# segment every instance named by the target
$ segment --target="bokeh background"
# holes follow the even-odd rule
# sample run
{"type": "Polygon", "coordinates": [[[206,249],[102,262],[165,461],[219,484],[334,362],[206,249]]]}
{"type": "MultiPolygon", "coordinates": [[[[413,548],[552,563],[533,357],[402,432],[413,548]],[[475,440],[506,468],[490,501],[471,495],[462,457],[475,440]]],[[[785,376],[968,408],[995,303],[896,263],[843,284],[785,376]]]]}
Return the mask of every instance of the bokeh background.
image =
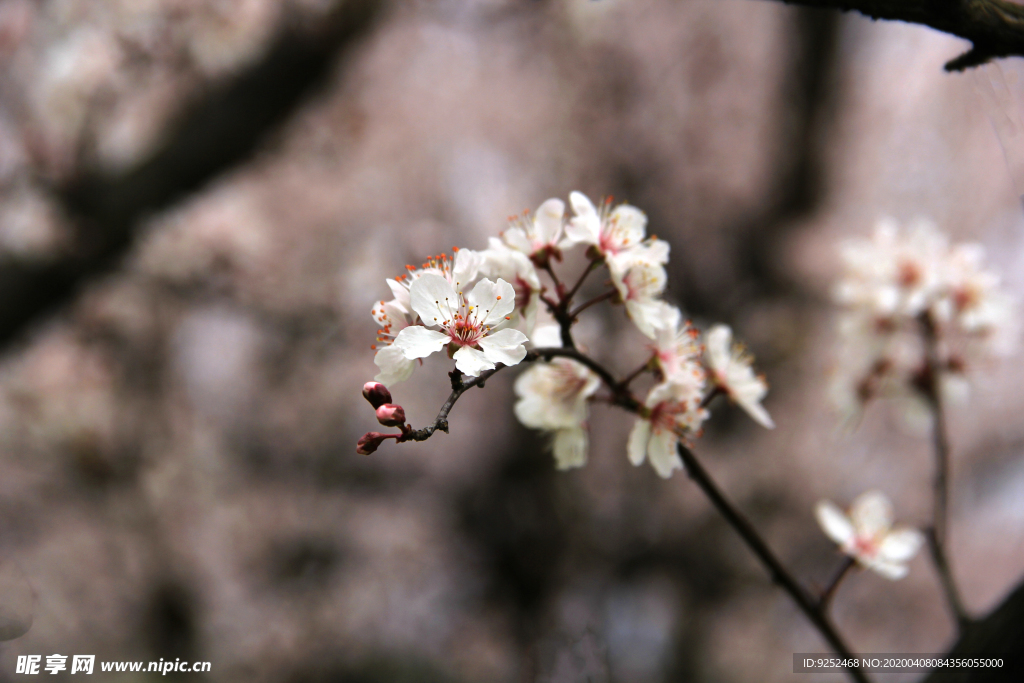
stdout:
{"type": "MultiPolygon", "coordinates": [[[[865,489],[880,488],[894,499],[900,520],[924,526],[930,511],[928,441],[898,406],[872,405],[857,425],[843,427],[827,399],[836,314],[829,301],[841,239],[868,234],[879,216],[930,217],[955,238],[981,241],[1011,290],[1024,295],[1019,66],[1013,60],[955,76],[941,70],[966,44],[928,29],[752,0],[419,0],[1,0],[0,10],[0,629],[33,623],[26,636],[0,645],[0,680],[13,680],[18,654],[95,654],[99,660],[207,659],[213,672],[177,676],[197,681],[290,681],[516,683],[811,680],[792,673],[792,652],[826,652],[825,645],[682,473],[667,482],[625,460],[629,416],[595,407],[590,464],[558,474],[542,440],[513,421],[510,370],[456,405],[449,435],[357,456],[354,442],[377,424],[358,387],[374,375],[370,305],[388,293],[383,279],[454,245],[482,249],[510,215],[575,189],[631,202],[648,212],[651,231],[672,244],[669,296],[700,324],[727,321],[754,352],[773,387],[766,404],[779,427],[769,433],[723,403],[696,448],[712,472],[802,580],[822,585],[840,560],[811,515],[820,497],[845,505],[865,489]]],[[[1019,357],[974,368],[972,397],[950,415],[954,458],[951,555],[969,607],[981,614],[999,602],[1024,574],[1024,395],[1019,357]]],[[[931,565],[919,556],[901,583],[857,573],[844,584],[833,605],[838,625],[859,652],[941,652],[954,634],[931,565]]],[[[619,372],[632,368],[644,349],[621,310],[592,310],[578,336],[619,372]]],[[[433,358],[394,394],[417,427],[430,421],[446,395],[447,361],[433,358]]]]}

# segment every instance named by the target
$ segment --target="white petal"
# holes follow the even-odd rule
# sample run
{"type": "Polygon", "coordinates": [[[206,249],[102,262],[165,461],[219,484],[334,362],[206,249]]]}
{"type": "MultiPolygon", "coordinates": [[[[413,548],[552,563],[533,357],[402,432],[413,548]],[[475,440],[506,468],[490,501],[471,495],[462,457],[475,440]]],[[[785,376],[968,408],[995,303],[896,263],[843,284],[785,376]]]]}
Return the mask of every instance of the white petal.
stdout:
{"type": "Polygon", "coordinates": [[[570,194],[570,202],[576,215],[569,222],[565,229],[567,237],[577,243],[598,244],[600,240],[600,218],[596,208],[586,195],[575,191],[570,194]]]}
{"type": "Polygon", "coordinates": [[[452,269],[452,279],[454,288],[458,291],[462,288],[467,288],[478,275],[478,273],[484,262],[485,258],[482,253],[467,249],[460,249],[455,256],[452,269]]]}
{"type": "Polygon", "coordinates": [[[504,329],[481,338],[478,343],[487,359],[493,363],[502,363],[507,366],[513,366],[522,361],[526,354],[525,343],[529,341],[526,335],[518,330],[510,329],[504,329]]]}
{"type": "Polygon", "coordinates": [[[632,429],[628,440],[627,451],[629,461],[635,466],[640,466],[646,457],[648,442],[650,438],[650,421],[642,419],[637,419],[632,429]]]}
{"type": "Polygon", "coordinates": [[[508,282],[499,278],[496,283],[488,279],[484,279],[478,282],[466,299],[473,310],[472,314],[484,325],[496,326],[505,322],[505,317],[510,315],[515,307],[515,290],[508,282]]]}
{"type": "Polygon", "coordinates": [[[887,532],[891,525],[893,517],[891,503],[885,495],[878,491],[872,490],[860,495],[852,504],[850,512],[850,518],[858,534],[867,537],[875,537],[887,532]]]}
{"type": "Polygon", "coordinates": [[[775,425],[766,409],[760,404],[759,399],[751,399],[738,393],[735,398],[737,402],[754,420],[767,429],[774,429],[775,425]]]}
{"type": "Polygon", "coordinates": [[[726,370],[731,361],[731,343],[732,333],[731,328],[725,325],[719,324],[712,327],[705,335],[705,360],[711,369],[722,372],[726,370]]]}
{"type": "Polygon", "coordinates": [[[562,470],[583,466],[586,462],[587,452],[587,435],[584,429],[578,427],[570,429],[562,429],[555,431],[552,444],[557,469],[562,470]]]}
{"type": "Polygon", "coordinates": [[[538,241],[543,245],[555,244],[562,229],[565,204],[561,199],[551,198],[542,203],[535,215],[534,224],[538,241]]]}
{"type": "Polygon", "coordinates": [[[413,281],[410,287],[411,308],[418,314],[425,325],[431,326],[440,325],[453,320],[459,308],[459,300],[457,294],[451,285],[444,277],[431,273],[426,273],[413,281]]]}
{"type": "Polygon", "coordinates": [[[404,307],[411,310],[409,289],[394,279],[387,279],[386,281],[393,294],[395,299],[404,307]]]}
{"type": "Polygon", "coordinates": [[[392,347],[400,349],[408,360],[424,358],[442,349],[451,340],[447,335],[437,331],[430,330],[422,326],[416,325],[407,327],[400,331],[393,343],[392,347]]]}
{"type": "MultiPolygon", "coordinates": [[[[643,211],[629,204],[623,204],[613,209],[609,219],[615,223],[623,238],[623,246],[633,246],[641,243],[644,238],[647,218],[643,211]]],[[[662,263],[667,263],[667,249],[665,259],[662,263]]],[[[659,239],[655,242],[664,242],[659,239]]]]}
{"type": "Polygon", "coordinates": [[[867,560],[862,562],[865,566],[885,577],[891,580],[899,580],[906,576],[909,570],[905,564],[890,562],[878,559],[867,560]]]}
{"type": "Polygon", "coordinates": [[[627,312],[639,331],[649,338],[654,339],[658,329],[672,325],[679,313],[677,309],[663,301],[657,300],[626,300],[626,306],[627,312]]]}
{"type": "Polygon", "coordinates": [[[408,379],[412,374],[416,365],[415,361],[407,359],[402,350],[391,345],[380,349],[375,355],[374,362],[382,371],[373,379],[385,385],[389,386],[408,379]]]}
{"type": "Polygon", "coordinates": [[[880,559],[891,562],[906,562],[916,554],[924,542],[924,535],[915,529],[902,527],[894,529],[888,533],[880,545],[878,553],[880,559]]]}
{"type": "Polygon", "coordinates": [[[530,342],[535,348],[554,347],[561,347],[562,345],[560,325],[554,324],[547,324],[536,328],[530,338],[530,342]]]}
{"type": "Polygon", "coordinates": [[[469,376],[477,376],[487,370],[493,369],[495,365],[487,359],[482,351],[466,346],[464,346],[454,353],[453,357],[456,362],[456,366],[460,371],[469,376]]]}
{"type": "MultiPolygon", "coordinates": [[[[550,404],[541,395],[530,395],[524,396],[517,401],[514,406],[514,413],[521,424],[527,427],[535,429],[547,428],[551,427],[547,420],[550,404]]],[[[517,379],[517,384],[525,376],[525,374],[517,379]]]]}
{"type": "Polygon", "coordinates": [[[829,501],[820,501],[815,508],[815,516],[822,529],[829,538],[840,545],[845,545],[852,541],[856,533],[850,520],[839,508],[829,501]]]}
{"type": "Polygon", "coordinates": [[[653,434],[648,443],[648,457],[656,472],[663,478],[670,478],[674,470],[682,468],[682,463],[676,448],[679,439],[673,432],[666,430],[660,430],[653,434]]]}
{"type": "Polygon", "coordinates": [[[502,234],[502,238],[507,245],[513,249],[529,254],[532,252],[532,244],[526,233],[520,228],[516,227],[512,227],[505,230],[502,234]]]}

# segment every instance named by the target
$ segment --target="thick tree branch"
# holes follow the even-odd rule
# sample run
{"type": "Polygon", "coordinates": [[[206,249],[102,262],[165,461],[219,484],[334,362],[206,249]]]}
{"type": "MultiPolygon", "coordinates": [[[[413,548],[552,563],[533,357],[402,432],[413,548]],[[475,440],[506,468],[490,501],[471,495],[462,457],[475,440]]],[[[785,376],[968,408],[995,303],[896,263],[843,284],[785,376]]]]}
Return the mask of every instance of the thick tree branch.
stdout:
{"type": "Polygon", "coordinates": [[[982,64],[994,58],[1013,56],[1024,56],[1024,6],[1009,0],[780,0],[787,4],[855,11],[873,19],[894,20],[924,25],[966,39],[972,43],[972,48],[945,65],[946,71],[959,71],[982,64]]]}

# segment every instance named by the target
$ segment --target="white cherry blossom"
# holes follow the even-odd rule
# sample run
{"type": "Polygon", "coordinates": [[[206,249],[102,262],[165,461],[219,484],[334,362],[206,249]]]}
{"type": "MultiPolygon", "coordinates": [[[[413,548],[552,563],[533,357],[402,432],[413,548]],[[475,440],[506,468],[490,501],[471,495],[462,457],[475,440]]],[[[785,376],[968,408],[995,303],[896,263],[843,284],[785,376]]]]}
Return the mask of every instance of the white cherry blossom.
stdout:
{"type": "Polygon", "coordinates": [[[636,421],[629,437],[627,451],[630,462],[638,467],[647,458],[660,477],[669,478],[674,470],[682,468],[682,462],[676,449],[682,433],[697,433],[709,412],[701,406],[702,395],[690,384],[679,384],[671,382],[664,382],[653,387],[645,402],[648,413],[648,417],[641,417],[636,421]]]}
{"type": "Polygon", "coordinates": [[[775,426],[770,416],[761,403],[768,390],[767,384],[763,377],[756,375],[751,367],[753,359],[746,351],[742,345],[732,343],[732,331],[727,325],[716,325],[705,334],[705,363],[712,381],[716,386],[738,404],[757,422],[770,430],[775,426]]]}
{"type": "Polygon", "coordinates": [[[529,339],[521,331],[501,328],[506,324],[514,308],[515,292],[509,283],[500,278],[496,283],[486,279],[480,280],[468,296],[456,291],[446,278],[432,273],[424,273],[410,284],[411,305],[425,326],[411,326],[402,330],[395,339],[394,346],[402,350],[409,361],[426,357],[448,346],[459,370],[470,376],[476,376],[500,363],[509,366],[518,364],[527,354],[523,344],[529,339]]]}
{"type": "Polygon", "coordinates": [[[706,374],[703,366],[700,361],[701,349],[699,342],[699,332],[687,321],[683,321],[681,313],[676,309],[675,320],[671,320],[671,324],[655,329],[654,359],[664,379],[678,384],[693,383],[697,392],[703,392],[705,384],[706,374]]]}
{"type": "Polygon", "coordinates": [[[489,248],[480,253],[481,259],[479,270],[481,275],[490,279],[503,279],[513,285],[516,297],[516,305],[512,318],[511,324],[520,328],[529,336],[532,332],[536,319],[541,289],[541,283],[533,263],[525,253],[507,247],[501,240],[492,237],[489,241],[489,248]]]}
{"type": "Polygon", "coordinates": [[[553,451],[559,470],[585,465],[588,439],[585,425],[587,418],[587,401],[599,388],[600,380],[596,374],[580,363],[572,359],[557,357],[548,362],[535,364],[518,377],[514,385],[514,390],[519,399],[515,405],[514,412],[521,423],[528,427],[551,432],[553,451]]]}
{"type": "Polygon", "coordinates": [[[869,491],[856,498],[847,515],[831,502],[823,501],[818,503],[815,510],[816,517],[825,534],[840,546],[841,551],[853,558],[860,564],[875,571],[885,577],[894,580],[904,577],[909,572],[906,564],[917,552],[925,540],[923,534],[913,528],[893,526],[892,504],[880,491],[869,491]]]}
{"type": "MultiPolygon", "coordinates": [[[[678,318],[678,310],[661,299],[667,280],[665,269],[658,259],[662,251],[660,247],[656,250],[632,250],[608,262],[613,284],[617,290],[630,318],[641,332],[646,336],[653,339],[657,328],[673,326],[678,318]]],[[[667,255],[667,244],[664,250],[667,255]]]]}
{"type": "Polygon", "coordinates": [[[560,259],[560,247],[570,244],[563,239],[564,216],[565,204],[561,199],[551,198],[542,203],[535,213],[525,212],[519,216],[510,217],[510,227],[501,234],[502,241],[510,248],[516,250],[541,263],[547,260],[553,254],[560,259]]]}
{"type": "Polygon", "coordinates": [[[835,298],[841,304],[868,310],[873,315],[880,317],[901,316],[913,318],[928,308],[942,284],[942,270],[949,243],[932,223],[923,220],[916,222],[908,232],[901,232],[894,220],[881,220],[870,240],[852,240],[843,244],[840,252],[846,271],[844,278],[835,289],[835,298]]]}
{"type": "Polygon", "coordinates": [[[610,211],[611,199],[606,200],[596,207],[586,195],[575,191],[570,194],[570,201],[575,214],[566,227],[566,236],[578,244],[589,244],[596,248],[597,252],[605,257],[613,257],[627,250],[637,247],[644,241],[647,217],[641,210],[628,204],[621,204],[610,211]]]}
{"type": "Polygon", "coordinates": [[[381,371],[374,379],[387,386],[407,380],[415,369],[416,361],[406,358],[404,353],[393,345],[394,340],[401,331],[410,326],[419,324],[418,316],[407,309],[398,299],[386,302],[381,301],[372,308],[371,314],[376,322],[381,326],[378,330],[377,343],[372,347],[378,350],[373,360],[381,371]]]}

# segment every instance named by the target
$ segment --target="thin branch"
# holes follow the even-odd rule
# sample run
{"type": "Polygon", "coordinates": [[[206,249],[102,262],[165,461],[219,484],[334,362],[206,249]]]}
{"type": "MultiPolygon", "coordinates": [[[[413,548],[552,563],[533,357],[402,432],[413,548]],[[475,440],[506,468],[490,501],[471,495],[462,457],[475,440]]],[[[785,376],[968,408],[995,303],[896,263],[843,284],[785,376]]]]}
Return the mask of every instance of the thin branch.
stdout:
{"type": "Polygon", "coordinates": [[[972,42],[970,49],[945,65],[946,71],[959,71],[983,64],[993,58],[1016,56],[1024,56],[1024,7],[1010,0],[780,0],[787,4],[858,12],[873,19],[894,20],[924,25],[972,42]]]}
{"type": "MultiPolygon", "coordinates": [[[[844,659],[854,659],[853,653],[834,627],[817,600],[809,594],[778,559],[748,520],[727,499],[691,450],[679,442],[677,448],[689,476],[705,494],[724,519],[736,532],[766,568],[774,581],[787,592],[800,609],[839,655],[844,659]]],[[[849,666],[847,671],[852,679],[861,683],[866,683],[869,679],[859,667],[849,666]]]]}
{"type": "Polygon", "coordinates": [[[581,312],[594,305],[603,301],[610,299],[618,294],[617,290],[614,288],[585,302],[569,313],[568,317],[570,321],[575,319],[581,312]]]}
{"type": "Polygon", "coordinates": [[[819,610],[826,611],[831,600],[837,588],[849,571],[856,564],[856,560],[850,556],[845,556],[841,564],[834,574],[832,578],[822,591],[818,599],[819,610]]]}
{"type": "MultiPolygon", "coordinates": [[[[768,570],[774,581],[784,589],[834,650],[844,659],[853,660],[853,653],[828,619],[821,600],[812,596],[777,558],[749,521],[729,502],[691,450],[679,442],[677,448],[690,477],[706,495],[716,509],[753,552],[768,570]]],[[[569,358],[581,363],[596,373],[611,392],[610,402],[636,414],[642,414],[647,409],[630,392],[624,380],[617,380],[611,372],[600,363],[574,348],[546,347],[528,351],[522,362],[532,362],[559,357],[569,358]]],[[[432,424],[421,430],[404,429],[404,434],[396,441],[425,440],[438,430],[448,432],[448,414],[460,396],[473,386],[482,386],[484,381],[504,367],[500,365],[469,381],[464,381],[458,370],[451,372],[452,392],[432,424]]],[[[860,668],[851,665],[847,670],[851,678],[859,683],[868,683],[868,678],[860,668]]]]}
{"type": "Polygon", "coordinates": [[[568,304],[579,290],[588,276],[604,262],[600,260],[592,260],[571,289],[563,296],[568,304]]]}
{"type": "Polygon", "coordinates": [[[448,417],[450,411],[456,402],[465,392],[474,387],[483,387],[486,380],[507,366],[499,364],[494,368],[483,372],[478,376],[467,381],[462,378],[462,373],[457,369],[449,373],[452,384],[452,391],[448,398],[442,406],[434,421],[426,427],[418,430],[407,430],[396,440],[400,443],[407,441],[424,441],[428,439],[438,430],[449,434],[448,417]]]}
{"type": "Polygon", "coordinates": [[[918,382],[932,413],[932,438],[935,460],[933,484],[933,515],[932,526],[927,535],[932,558],[939,576],[947,603],[957,622],[961,636],[971,622],[957,589],[946,551],[948,516],[950,449],[944,409],[941,394],[941,381],[942,365],[938,347],[939,343],[936,326],[930,315],[924,314],[920,318],[926,348],[927,364],[923,375],[918,382]]]}

